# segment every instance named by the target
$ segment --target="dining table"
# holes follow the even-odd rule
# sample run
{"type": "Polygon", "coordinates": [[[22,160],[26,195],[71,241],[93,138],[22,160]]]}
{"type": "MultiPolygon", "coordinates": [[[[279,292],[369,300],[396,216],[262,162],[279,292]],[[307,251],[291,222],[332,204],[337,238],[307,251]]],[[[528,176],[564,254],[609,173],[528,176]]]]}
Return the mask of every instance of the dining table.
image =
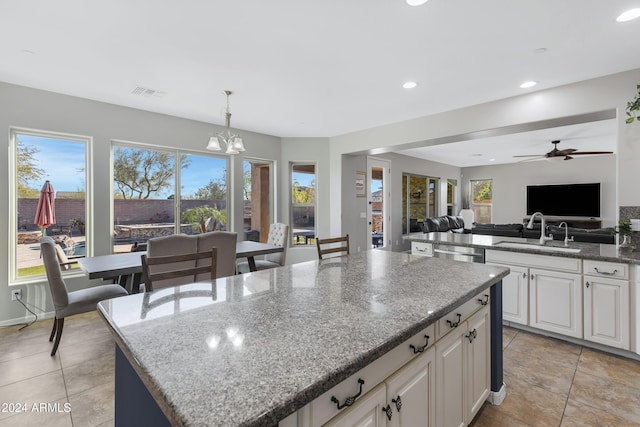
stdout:
{"type": "MultiPolygon", "coordinates": [[[[90,279],[113,279],[122,286],[130,293],[137,293],[142,279],[142,268],[141,255],[146,254],[146,251],[137,251],[135,252],[112,254],[81,258],[77,259],[78,264],[83,271],[87,273],[90,279]]],[[[256,256],[282,252],[284,251],[284,247],[271,244],[252,241],[239,241],[236,245],[236,258],[246,258],[248,262],[250,271],[257,271],[255,260],[256,256]]]]}

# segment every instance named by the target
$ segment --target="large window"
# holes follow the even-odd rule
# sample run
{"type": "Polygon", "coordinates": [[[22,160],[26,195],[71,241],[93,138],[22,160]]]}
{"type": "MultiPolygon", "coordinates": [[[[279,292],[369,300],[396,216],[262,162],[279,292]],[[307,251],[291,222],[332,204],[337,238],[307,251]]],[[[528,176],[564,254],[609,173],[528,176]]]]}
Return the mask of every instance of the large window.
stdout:
{"type": "Polygon", "coordinates": [[[179,233],[194,234],[217,230],[225,230],[227,226],[227,158],[210,155],[203,155],[175,150],[135,146],[113,143],[113,170],[114,252],[128,252],[146,242],[149,238],[179,233]]]}
{"type": "Polygon", "coordinates": [[[316,228],[315,224],[316,200],[316,177],[315,172],[316,168],[314,163],[291,163],[291,179],[290,183],[291,187],[291,229],[292,237],[291,241],[293,245],[308,245],[315,244],[315,238],[316,228]]]}
{"type": "MultiPolygon", "coordinates": [[[[45,274],[39,244],[41,235],[51,236],[62,249],[67,259],[59,261],[72,262],[74,258],[85,256],[89,246],[86,241],[87,231],[91,225],[86,202],[90,188],[87,184],[89,178],[88,165],[90,139],[85,137],[19,129],[11,129],[10,135],[11,139],[13,190],[13,197],[11,202],[12,222],[14,230],[11,258],[11,281],[18,281],[30,279],[45,274]],[[41,197],[45,197],[45,183],[49,192],[52,205],[47,214],[43,209],[48,203],[39,203],[41,197]]],[[[72,268],[77,268],[77,264],[66,264],[72,268]]]]}
{"type": "Polygon", "coordinates": [[[475,218],[475,222],[481,224],[487,224],[491,223],[492,217],[492,179],[486,179],[482,180],[470,180],[471,190],[471,209],[473,210],[475,218]]]}
{"type": "Polygon", "coordinates": [[[408,174],[403,174],[402,189],[402,214],[403,218],[402,233],[421,231],[420,225],[426,218],[438,216],[438,193],[436,190],[439,185],[439,178],[408,174]]]}

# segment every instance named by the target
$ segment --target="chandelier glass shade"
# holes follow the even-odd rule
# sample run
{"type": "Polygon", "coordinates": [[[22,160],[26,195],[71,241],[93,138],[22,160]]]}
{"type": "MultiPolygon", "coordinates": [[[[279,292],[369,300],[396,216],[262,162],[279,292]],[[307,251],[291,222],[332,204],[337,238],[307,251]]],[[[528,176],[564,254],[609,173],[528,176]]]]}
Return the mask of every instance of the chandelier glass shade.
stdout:
{"type": "Polygon", "coordinates": [[[225,114],[226,128],[225,130],[219,133],[214,136],[210,137],[209,142],[206,148],[212,151],[221,151],[224,144],[226,154],[238,154],[241,152],[245,151],[245,149],[242,138],[238,135],[231,132],[230,125],[231,114],[229,111],[229,96],[234,92],[227,90],[224,91],[227,97],[227,106],[225,114]]]}

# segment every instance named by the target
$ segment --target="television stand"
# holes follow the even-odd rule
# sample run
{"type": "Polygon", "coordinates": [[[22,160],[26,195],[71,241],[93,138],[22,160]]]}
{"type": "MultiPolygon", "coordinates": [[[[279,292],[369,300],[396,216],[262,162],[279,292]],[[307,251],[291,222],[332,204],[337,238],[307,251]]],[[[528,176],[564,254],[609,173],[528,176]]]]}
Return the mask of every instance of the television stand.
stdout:
{"type": "MultiPolygon", "coordinates": [[[[602,228],[602,222],[600,219],[592,218],[588,219],[576,218],[551,217],[549,218],[545,217],[546,223],[547,225],[551,225],[558,226],[562,222],[566,222],[568,227],[576,228],[589,229],[598,229],[602,228]]],[[[525,217],[523,221],[526,225],[531,217],[525,217]]],[[[534,220],[534,223],[540,223],[539,217],[534,220]]]]}

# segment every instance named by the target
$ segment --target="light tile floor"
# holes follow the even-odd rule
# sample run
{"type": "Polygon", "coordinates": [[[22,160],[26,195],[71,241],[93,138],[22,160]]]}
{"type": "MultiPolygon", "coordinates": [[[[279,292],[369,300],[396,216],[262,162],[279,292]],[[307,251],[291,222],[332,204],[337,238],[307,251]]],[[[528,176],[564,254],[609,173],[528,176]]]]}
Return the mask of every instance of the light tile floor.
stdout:
{"type": "MultiPolygon", "coordinates": [[[[557,340],[505,327],[504,334],[504,375],[507,386],[507,397],[501,406],[485,404],[473,423],[473,427],[557,426],[561,427],[608,426],[617,427],[640,426],[640,362],[614,356],[557,340]]],[[[0,427],[34,426],[75,427],[112,426],[114,414],[114,341],[101,318],[94,312],[65,319],[63,337],[56,357],[50,357],[51,344],[48,340],[52,320],[40,321],[21,331],[16,327],[0,328],[0,405],[18,403],[28,405],[25,413],[0,412],[0,427]],[[51,404],[41,412],[32,410],[34,404],[51,404]],[[64,403],[70,404],[70,411],[65,411],[64,403]]]]}

